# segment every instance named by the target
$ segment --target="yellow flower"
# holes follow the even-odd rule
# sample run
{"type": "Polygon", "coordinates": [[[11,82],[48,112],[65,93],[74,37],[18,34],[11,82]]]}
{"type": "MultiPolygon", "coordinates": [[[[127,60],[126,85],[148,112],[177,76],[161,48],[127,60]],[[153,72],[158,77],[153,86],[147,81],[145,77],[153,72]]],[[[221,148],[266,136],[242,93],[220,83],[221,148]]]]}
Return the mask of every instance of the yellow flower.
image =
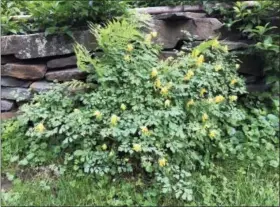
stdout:
{"type": "Polygon", "coordinates": [[[152,35],[151,34],[147,34],[145,38],[145,41],[149,43],[152,39],[152,35]]]}
{"type": "Polygon", "coordinates": [[[236,64],[235,66],[237,70],[240,68],[240,64],[236,64]]]}
{"type": "Polygon", "coordinates": [[[216,39],[214,39],[212,43],[212,48],[217,48],[219,45],[219,41],[216,39]]]}
{"type": "Polygon", "coordinates": [[[168,161],[164,158],[160,158],[158,161],[159,166],[162,167],[166,166],[167,162],[168,161]]]}
{"type": "Polygon", "coordinates": [[[202,55],[200,55],[197,60],[196,62],[197,66],[200,66],[204,61],[204,56],[202,55]]]}
{"type": "Polygon", "coordinates": [[[221,95],[217,96],[214,98],[215,102],[215,103],[219,103],[223,101],[224,101],[225,98],[221,95]]]}
{"type": "Polygon", "coordinates": [[[194,76],[194,72],[191,70],[189,70],[184,78],[184,80],[188,81],[189,80],[194,76]]]}
{"type": "Polygon", "coordinates": [[[102,117],[102,113],[101,112],[97,110],[97,111],[94,112],[94,116],[98,119],[101,119],[102,117]]]}
{"type": "Polygon", "coordinates": [[[232,85],[236,84],[238,81],[236,79],[232,79],[230,83],[232,85]]]}
{"type": "Polygon", "coordinates": [[[157,76],[158,74],[157,68],[156,70],[154,67],[151,73],[151,77],[153,78],[157,76]]]}
{"type": "Polygon", "coordinates": [[[233,96],[229,96],[229,100],[232,102],[237,100],[238,97],[234,95],[233,96]]]}
{"type": "Polygon", "coordinates": [[[205,88],[202,88],[200,91],[200,95],[202,98],[207,91],[205,88]]]}
{"type": "Polygon", "coordinates": [[[212,98],[208,98],[208,100],[206,100],[210,103],[213,103],[214,101],[214,99],[212,98]]]}
{"type": "Polygon", "coordinates": [[[194,58],[196,58],[200,53],[201,52],[197,49],[195,49],[192,51],[192,55],[190,55],[194,58]]]}
{"type": "Polygon", "coordinates": [[[204,122],[208,120],[208,116],[205,112],[202,116],[202,121],[204,122]]]}
{"type": "Polygon", "coordinates": [[[116,115],[112,115],[111,118],[111,122],[112,126],[116,126],[118,121],[121,119],[117,116],[116,115]]]}
{"type": "Polygon", "coordinates": [[[108,145],[104,144],[101,146],[102,150],[105,150],[103,151],[107,150],[107,146],[108,145]]]}
{"type": "Polygon", "coordinates": [[[128,62],[129,60],[130,62],[130,56],[129,55],[125,55],[124,58],[124,60],[128,62]]]}
{"type": "Polygon", "coordinates": [[[164,107],[169,107],[171,102],[170,100],[166,100],[164,104],[166,106],[164,107]]]}
{"type": "Polygon", "coordinates": [[[78,109],[74,109],[74,111],[75,113],[79,113],[81,111],[78,109]]]}
{"type": "Polygon", "coordinates": [[[114,151],[110,151],[109,156],[110,157],[114,156],[115,155],[114,151]]]}
{"type": "Polygon", "coordinates": [[[149,131],[147,127],[146,126],[142,126],[144,127],[141,127],[141,132],[145,135],[149,135],[149,131]]]}
{"type": "Polygon", "coordinates": [[[46,129],[44,125],[42,124],[44,123],[39,123],[35,128],[36,131],[41,133],[45,131],[46,129]]]}
{"type": "Polygon", "coordinates": [[[177,53],[177,56],[182,56],[186,53],[183,51],[181,51],[177,53]]]}
{"type": "Polygon", "coordinates": [[[174,60],[174,57],[171,56],[166,59],[167,62],[172,62],[170,61],[174,60]]]}
{"type": "Polygon", "coordinates": [[[191,100],[187,102],[187,107],[192,106],[190,105],[194,105],[194,100],[192,98],[191,100]]]}
{"type": "Polygon", "coordinates": [[[219,64],[215,66],[215,70],[216,72],[222,69],[222,65],[219,64]]]}
{"type": "Polygon", "coordinates": [[[151,36],[154,38],[156,38],[158,34],[156,31],[152,31],[154,32],[151,32],[151,36]]]}
{"type": "Polygon", "coordinates": [[[228,46],[226,44],[223,49],[224,52],[227,53],[228,53],[228,46]]]}
{"type": "Polygon", "coordinates": [[[217,133],[215,130],[210,130],[209,135],[210,138],[212,139],[216,137],[217,133]]]}
{"type": "Polygon", "coordinates": [[[161,90],[160,94],[161,93],[163,95],[167,95],[168,93],[168,87],[162,87],[161,90]]]}
{"type": "Polygon", "coordinates": [[[166,88],[167,86],[168,90],[172,87],[173,83],[172,82],[168,82],[166,88]]]}
{"type": "Polygon", "coordinates": [[[127,47],[127,51],[131,52],[134,48],[132,44],[128,44],[127,47]]]}
{"type": "Polygon", "coordinates": [[[129,161],[129,158],[125,158],[124,161],[127,162],[129,161]]]}
{"type": "Polygon", "coordinates": [[[133,144],[133,150],[137,152],[140,152],[142,149],[140,144],[133,144]]]}
{"type": "Polygon", "coordinates": [[[127,107],[126,106],[125,104],[121,104],[120,109],[121,107],[121,110],[125,111],[127,107]]]}
{"type": "Polygon", "coordinates": [[[159,88],[161,87],[161,83],[160,79],[156,79],[155,84],[156,87],[159,88]]]}

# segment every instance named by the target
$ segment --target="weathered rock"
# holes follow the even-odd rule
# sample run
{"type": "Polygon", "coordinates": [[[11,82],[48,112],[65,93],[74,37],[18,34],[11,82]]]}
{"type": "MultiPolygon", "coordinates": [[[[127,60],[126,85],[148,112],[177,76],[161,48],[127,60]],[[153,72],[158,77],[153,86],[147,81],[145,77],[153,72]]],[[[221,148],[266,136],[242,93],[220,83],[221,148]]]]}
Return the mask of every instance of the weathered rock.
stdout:
{"type": "Polygon", "coordinates": [[[51,89],[54,85],[55,84],[50,82],[44,81],[39,81],[32,83],[30,86],[31,90],[38,92],[46,91],[51,89]]]}
{"type": "Polygon", "coordinates": [[[30,99],[32,95],[30,91],[30,90],[23,88],[18,88],[2,87],[1,90],[1,98],[4,99],[12,100],[25,101],[30,99]]]}
{"type": "Polygon", "coordinates": [[[177,56],[177,52],[175,51],[161,51],[159,57],[161,60],[164,60],[170,57],[176,57],[177,56]]]}
{"type": "Polygon", "coordinates": [[[155,41],[155,42],[163,45],[163,48],[168,49],[175,48],[179,40],[185,40],[189,39],[190,34],[194,40],[204,40],[213,38],[218,36],[217,30],[221,28],[223,25],[218,19],[214,18],[198,18],[196,19],[192,19],[187,21],[181,20],[175,21],[171,21],[153,20],[153,29],[158,32],[158,36],[155,41]]]}
{"type": "Polygon", "coordinates": [[[17,116],[17,113],[15,112],[3,112],[5,113],[1,113],[1,120],[5,120],[13,118],[17,116]]]}
{"type": "Polygon", "coordinates": [[[46,65],[40,64],[37,65],[17,64],[10,63],[5,65],[1,68],[1,75],[4,76],[8,76],[17,78],[22,79],[31,80],[35,80],[42,79],[44,76],[47,70],[46,65]]]}
{"type": "Polygon", "coordinates": [[[177,12],[173,13],[164,13],[153,16],[153,18],[160,20],[171,21],[176,20],[185,20],[199,18],[204,18],[206,15],[206,13],[202,13],[186,12],[177,12]]]}
{"type": "Polygon", "coordinates": [[[85,79],[87,74],[76,68],[72,69],[70,69],[55,71],[47,72],[45,76],[47,80],[54,81],[54,80],[61,81],[69,81],[74,79],[79,80],[85,79]]]}
{"type": "Polygon", "coordinates": [[[1,77],[1,86],[14,87],[19,87],[28,88],[32,82],[31,81],[27,81],[14,78],[10,77],[1,77]]]}
{"type": "Polygon", "coordinates": [[[50,68],[61,68],[65,67],[76,66],[77,61],[76,56],[69,56],[71,57],[60,58],[51,60],[47,62],[47,67],[50,68]]]}
{"type": "Polygon", "coordinates": [[[10,111],[11,110],[15,107],[15,103],[12,101],[5,100],[1,100],[1,112],[6,111],[10,111]]]}
{"type": "Polygon", "coordinates": [[[46,37],[44,33],[31,34],[27,35],[17,35],[1,36],[1,49],[2,55],[14,54],[16,58],[22,59],[26,59],[44,57],[59,55],[63,55],[70,54],[74,52],[73,47],[76,41],[89,49],[96,49],[96,42],[94,37],[89,30],[84,31],[79,31],[73,32],[73,34],[75,41],[69,37],[65,35],[55,35],[46,37]]]}

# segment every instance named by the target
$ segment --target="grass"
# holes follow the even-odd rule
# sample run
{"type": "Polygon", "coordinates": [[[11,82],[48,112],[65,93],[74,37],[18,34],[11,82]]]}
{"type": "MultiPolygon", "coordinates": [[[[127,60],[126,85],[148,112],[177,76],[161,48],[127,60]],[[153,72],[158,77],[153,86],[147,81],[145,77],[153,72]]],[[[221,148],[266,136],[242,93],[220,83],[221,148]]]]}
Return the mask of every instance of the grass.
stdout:
{"type": "Polygon", "coordinates": [[[244,170],[237,165],[231,163],[222,169],[219,174],[213,175],[196,177],[197,182],[195,188],[194,197],[194,201],[190,203],[186,203],[177,200],[167,195],[163,195],[158,187],[154,185],[143,184],[141,180],[137,179],[131,180],[114,180],[112,181],[105,177],[98,179],[94,179],[90,176],[78,178],[74,178],[71,176],[62,176],[58,178],[50,178],[45,173],[34,178],[23,181],[19,179],[14,179],[12,189],[9,191],[2,193],[2,205],[29,205],[44,206],[49,205],[53,206],[72,205],[96,205],[100,206],[115,205],[126,205],[130,206],[134,205],[153,206],[162,205],[160,206],[205,205],[225,205],[248,206],[279,206],[279,174],[274,171],[262,169],[253,170],[249,169],[244,170]]]}

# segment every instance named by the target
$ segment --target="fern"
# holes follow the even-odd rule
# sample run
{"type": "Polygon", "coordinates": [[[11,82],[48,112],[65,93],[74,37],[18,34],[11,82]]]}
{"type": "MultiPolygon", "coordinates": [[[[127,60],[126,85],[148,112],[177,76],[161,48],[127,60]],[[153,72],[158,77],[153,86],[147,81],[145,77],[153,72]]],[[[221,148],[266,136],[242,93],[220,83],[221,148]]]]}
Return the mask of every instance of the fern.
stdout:
{"type": "Polygon", "coordinates": [[[73,80],[71,81],[70,81],[62,83],[63,86],[65,86],[71,91],[81,90],[86,89],[92,88],[96,85],[88,83],[87,83],[77,80],[73,80]]]}

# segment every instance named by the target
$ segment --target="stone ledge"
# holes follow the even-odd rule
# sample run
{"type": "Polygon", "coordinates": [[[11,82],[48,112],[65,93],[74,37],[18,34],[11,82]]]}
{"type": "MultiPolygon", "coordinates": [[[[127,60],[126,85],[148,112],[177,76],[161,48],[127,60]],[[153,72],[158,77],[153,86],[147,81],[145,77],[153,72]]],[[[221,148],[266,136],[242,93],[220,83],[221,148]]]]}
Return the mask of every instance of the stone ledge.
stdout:
{"type": "Polygon", "coordinates": [[[12,101],[5,100],[1,100],[1,112],[13,110],[11,109],[14,109],[15,105],[16,104],[12,101]]]}
{"type": "Polygon", "coordinates": [[[1,90],[1,99],[15,100],[19,99],[21,101],[26,101],[31,99],[32,95],[29,89],[23,88],[19,88],[13,87],[15,88],[6,87],[2,87],[1,90]]]}
{"type": "Polygon", "coordinates": [[[42,79],[44,76],[47,70],[46,65],[40,64],[23,64],[9,63],[1,67],[1,75],[4,76],[14,77],[15,78],[29,80],[35,80],[42,79]]]}
{"type": "Polygon", "coordinates": [[[83,72],[80,70],[76,68],[72,68],[74,69],[70,69],[55,71],[47,72],[45,76],[47,78],[45,79],[51,81],[55,81],[55,80],[60,82],[73,80],[74,79],[78,80],[82,80],[86,78],[87,74],[88,73],[83,72]]]}
{"type": "MultiPolygon", "coordinates": [[[[83,45],[90,50],[95,50],[97,46],[95,38],[88,29],[84,31],[77,31],[73,33],[75,41],[69,37],[64,35],[55,35],[46,37],[44,33],[40,33],[27,35],[21,35],[1,36],[1,45],[2,55],[13,55],[19,59],[29,59],[73,54],[74,50],[73,45],[77,42],[83,45]]],[[[181,30],[186,30],[192,35],[196,36],[196,40],[204,40],[218,36],[216,30],[220,29],[223,25],[217,18],[195,18],[187,20],[180,20],[167,25],[165,21],[153,19],[154,26],[153,30],[157,31],[159,35],[159,43],[163,44],[163,48],[174,48],[178,41],[186,39],[188,37],[181,30]]],[[[190,12],[187,16],[190,16],[190,12]]]]}
{"type": "Polygon", "coordinates": [[[155,41],[157,43],[162,44],[164,49],[171,49],[175,48],[178,42],[182,40],[187,40],[190,34],[195,40],[205,40],[213,38],[218,37],[219,33],[216,31],[224,25],[216,18],[195,18],[197,19],[175,21],[171,21],[154,20],[152,21],[153,29],[158,32],[158,36],[155,41]]]}
{"type": "Polygon", "coordinates": [[[1,120],[5,120],[13,118],[17,116],[18,114],[15,112],[3,112],[5,113],[1,113],[1,120]]]}
{"type": "Polygon", "coordinates": [[[39,92],[50,90],[55,84],[51,82],[43,81],[39,81],[32,83],[30,86],[30,88],[32,91],[39,92]]]}
{"type": "MultiPolygon", "coordinates": [[[[9,55],[14,54],[16,58],[23,59],[27,59],[45,57],[70,54],[74,52],[73,46],[74,40],[67,36],[63,35],[55,35],[46,37],[44,33],[36,33],[38,34],[23,35],[19,35],[1,36],[1,49],[2,55],[9,55]]],[[[84,31],[77,31],[73,32],[74,39],[79,43],[84,45],[89,49],[96,49],[96,42],[94,37],[89,30],[84,31]]]]}
{"type": "Polygon", "coordinates": [[[177,12],[173,13],[164,13],[153,16],[153,18],[160,20],[168,21],[185,20],[193,19],[198,18],[202,18],[206,17],[206,13],[202,13],[188,12],[177,12]]]}
{"type": "Polygon", "coordinates": [[[1,86],[12,87],[19,87],[28,88],[32,82],[31,81],[27,81],[14,78],[10,77],[1,77],[1,86]]]}
{"type": "Polygon", "coordinates": [[[77,62],[77,60],[76,56],[71,56],[69,57],[60,58],[49,60],[47,63],[47,67],[52,69],[55,68],[61,68],[73,66],[76,66],[77,62]]]}

